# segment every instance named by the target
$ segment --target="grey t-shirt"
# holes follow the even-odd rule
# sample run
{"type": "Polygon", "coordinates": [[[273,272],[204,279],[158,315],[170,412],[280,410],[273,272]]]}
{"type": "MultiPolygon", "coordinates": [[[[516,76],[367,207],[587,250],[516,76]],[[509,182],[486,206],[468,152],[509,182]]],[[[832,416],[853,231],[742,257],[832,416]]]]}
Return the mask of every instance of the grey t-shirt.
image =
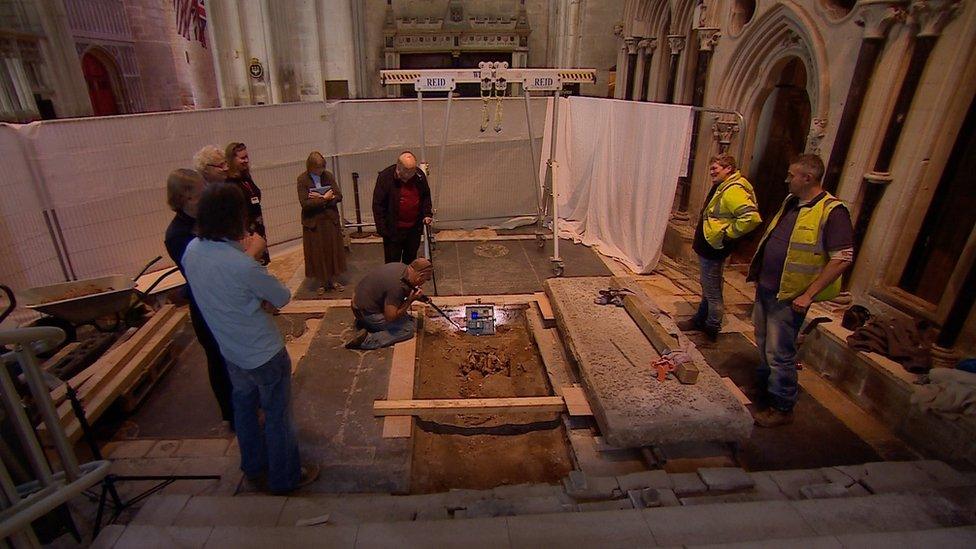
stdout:
{"type": "Polygon", "coordinates": [[[402,281],[407,265],[396,262],[386,264],[368,273],[356,286],[353,307],[364,314],[383,313],[385,305],[393,305],[399,307],[410,292],[406,284],[402,281]]]}

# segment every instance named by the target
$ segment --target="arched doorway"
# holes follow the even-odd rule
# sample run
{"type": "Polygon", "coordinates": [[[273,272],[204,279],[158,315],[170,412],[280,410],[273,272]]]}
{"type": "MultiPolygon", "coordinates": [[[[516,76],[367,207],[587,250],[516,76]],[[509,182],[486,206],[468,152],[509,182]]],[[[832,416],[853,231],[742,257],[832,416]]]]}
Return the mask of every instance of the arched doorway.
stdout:
{"type": "Polygon", "coordinates": [[[82,56],[82,63],[83,73],[87,84],[94,115],[98,116],[115,115],[120,113],[113,86],[112,74],[107,66],[96,56],[89,51],[82,56]]]}
{"type": "Polygon", "coordinates": [[[773,217],[788,193],[785,178],[790,160],[804,151],[806,138],[811,120],[811,102],[807,90],[807,73],[804,63],[797,57],[788,57],[781,62],[779,70],[772,73],[772,88],[763,100],[755,123],[756,131],[753,157],[746,175],[756,191],[759,210],[764,221],[763,226],[752,233],[737,249],[733,257],[733,262],[748,262],[754,253],[766,224],[773,217]]]}

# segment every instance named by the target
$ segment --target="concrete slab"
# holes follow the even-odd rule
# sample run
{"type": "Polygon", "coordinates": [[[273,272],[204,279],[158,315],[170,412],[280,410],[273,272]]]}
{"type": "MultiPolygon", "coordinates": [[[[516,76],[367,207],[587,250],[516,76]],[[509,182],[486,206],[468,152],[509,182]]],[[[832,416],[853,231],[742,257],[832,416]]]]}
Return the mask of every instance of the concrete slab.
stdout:
{"type": "Polygon", "coordinates": [[[709,543],[727,543],[759,540],[799,538],[816,535],[796,510],[787,502],[748,502],[688,507],[664,507],[641,510],[642,514],[657,543],[663,545],[691,545],[709,543]]]}
{"type": "Polygon", "coordinates": [[[249,548],[262,549],[270,547],[344,547],[353,548],[356,542],[357,526],[322,525],[310,527],[267,527],[263,528],[243,527],[216,527],[212,531],[207,542],[207,548],[249,548]]]}
{"type": "Polygon", "coordinates": [[[156,442],[144,457],[151,458],[172,457],[178,449],[180,444],[180,440],[161,440],[156,442]]]}
{"type": "Polygon", "coordinates": [[[654,378],[650,363],[657,358],[656,352],[627,312],[622,308],[596,305],[593,301],[599,290],[610,286],[609,277],[551,278],[544,283],[564,339],[580,367],[582,379],[591,397],[591,407],[608,444],[621,447],[636,447],[673,442],[705,440],[740,441],[748,438],[752,428],[752,418],[714,371],[702,360],[697,364],[701,373],[697,384],[685,386],[672,379],[660,384],[654,378]]]}
{"type": "Polygon", "coordinates": [[[191,549],[204,547],[211,532],[212,528],[208,526],[202,527],[186,527],[139,525],[129,525],[125,530],[114,546],[114,549],[169,549],[176,547],[191,549]]]}
{"type": "Polygon", "coordinates": [[[638,511],[634,510],[625,510],[551,515],[507,517],[509,537],[513,548],[560,547],[617,547],[626,548],[654,546],[655,541],[638,511]]]}
{"type": "Polygon", "coordinates": [[[851,533],[905,531],[929,529],[961,525],[953,522],[952,506],[942,498],[927,498],[914,495],[886,494],[882,495],[824,500],[810,500],[790,502],[790,504],[817,533],[823,535],[829,534],[834,535],[851,533]]]}
{"type": "Polygon", "coordinates": [[[721,544],[712,544],[695,546],[696,549],[802,549],[840,549],[845,546],[833,536],[816,536],[818,537],[766,540],[760,540],[737,543],[721,544]]]}
{"type": "Polygon", "coordinates": [[[90,547],[90,549],[109,549],[114,546],[117,541],[122,535],[127,527],[123,525],[112,524],[103,528],[90,547]]]}
{"type": "Polygon", "coordinates": [[[330,516],[329,524],[344,525],[361,524],[367,522],[389,521],[388,522],[413,520],[420,507],[404,497],[349,495],[340,497],[288,497],[277,519],[277,526],[294,526],[297,521],[327,514],[330,516]]]}
{"type": "Polygon", "coordinates": [[[379,548],[430,547],[468,549],[481,548],[491,549],[509,546],[508,528],[505,519],[478,519],[420,522],[397,522],[364,524],[359,527],[356,543],[356,548],[379,548]]]}

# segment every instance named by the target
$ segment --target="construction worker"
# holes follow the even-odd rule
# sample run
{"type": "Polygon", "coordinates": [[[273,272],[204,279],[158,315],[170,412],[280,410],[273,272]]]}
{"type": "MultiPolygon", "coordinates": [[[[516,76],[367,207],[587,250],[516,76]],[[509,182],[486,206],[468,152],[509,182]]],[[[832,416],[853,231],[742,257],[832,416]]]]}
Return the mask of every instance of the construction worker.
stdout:
{"type": "Polygon", "coordinates": [[[724,314],[724,306],[722,290],[724,261],[732,252],[736,241],[756,228],[761,222],[754,191],[750,183],[737,169],[735,158],[728,154],[719,154],[710,159],[709,173],[713,183],[697,224],[693,245],[699,260],[702,297],[696,314],[689,319],[678,322],[679,329],[686,331],[701,330],[712,342],[717,339],[724,314]]]}
{"type": "Polygon", "coordinates": [[[796,337],[812,302],[831,299],[839,294],[841,283],[841,276],[853,262],[853,231],[850,215],[845,204],[822,189],[821,182],[825,166],[817,155],[805,154],[796,158],[789,167],[786,181],[790,192],[779,211],[769,224],[751,263],[748,280],[757,281],[757,291],[753,317],[760,362],[757,372],[760,399],[768,399],[769,406],[754,415],[756,426],[774,427],[791,423],[798,394],[796,337]]]}

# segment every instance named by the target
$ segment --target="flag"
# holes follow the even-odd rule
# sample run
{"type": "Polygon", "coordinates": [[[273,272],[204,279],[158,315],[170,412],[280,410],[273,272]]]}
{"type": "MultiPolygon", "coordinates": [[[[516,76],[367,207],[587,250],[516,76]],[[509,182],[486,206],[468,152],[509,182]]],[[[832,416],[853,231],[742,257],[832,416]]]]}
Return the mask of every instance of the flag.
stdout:
{"type": "Polygon", "coordinates": [[[173,5],[176,19],[177,33],[188,40],[197,40],[206,48],[206,33],[207,17],[205,5],[205,0],[173,0],[173,5]]]}

